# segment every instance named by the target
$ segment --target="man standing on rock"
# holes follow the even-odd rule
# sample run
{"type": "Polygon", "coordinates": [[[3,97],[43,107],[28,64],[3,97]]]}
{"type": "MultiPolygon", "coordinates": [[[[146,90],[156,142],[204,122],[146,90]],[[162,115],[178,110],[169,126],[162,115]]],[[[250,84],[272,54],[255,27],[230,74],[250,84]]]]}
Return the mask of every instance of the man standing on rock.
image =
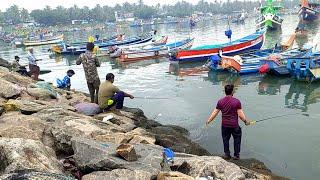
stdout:
{"type": "Polygon", "coordinates": [[[36,62],[40,60],[35,58],[37,57],[35,57],[33,52],[33,48],[30,48],[28,51],[28,56],[29,66],[30,74],[32,78],[32,79],[37,80],[38,80],[38,77],[40,73],[40,67],[36,64],[38,63],[36,62]]]}
{"type": "Polygon", "coordinates": [[[106,111],[115,106],[117,110],[122,109],[124,101],[124,97],[130,97],[131,99],[135,98],[133,96],[120,90],[119,88],[113,85],[115,75],[111,73],[108,73],[106,76],[106,81],[101,84],[100,86],[98,96],[99,94],[99,104],[100,108],[104,111],[106,111]]]}
{"type": "Polygon", "coordinates": [[[97,67],[100,67],[101,64],[97,57],[93,54],[94,44],[92,43],[87,43],[87,47],[86,45],[87,50],[86,52],[81,54],[76,62],[77,65],[83,64],[85,75],[87,81],[87,85],[89,90],[91,101],[91,103],[98,103],[98,94],[100,83],[100,81],[97,70],[97,67]]]}
{"type": "Polygon", "coordinates": [[[225,97],[220,99],[217,104],[216,107],[206,122],[206,126],[212,121],[213,121],[220,111],[222,112],[222,125],[221,129],[223,142],[224,146],[224,151],[225,155],[222,157],[226,159],[231,159],[229,147],[229,141],[232,134],[234,141],[234,159],[239,161],[240,157],[240,153],[241,139],[242,133],[241,128],[238,123],[238,116],[247,126],[250,125],[250,121],[245,119],[247,118],[246,117],[243,111],[241,106],[241,102],[237,99],[233,97],[234,91],[234,86],[232,85],[227,85],[224,87],[226,96],[225,97]]]}

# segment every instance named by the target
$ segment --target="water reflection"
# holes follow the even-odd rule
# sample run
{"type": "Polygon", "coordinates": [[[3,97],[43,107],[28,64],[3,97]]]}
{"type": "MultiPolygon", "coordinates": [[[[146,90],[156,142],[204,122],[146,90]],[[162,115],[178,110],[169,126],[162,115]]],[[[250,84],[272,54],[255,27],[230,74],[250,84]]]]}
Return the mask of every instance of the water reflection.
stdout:
{"type": "Polygon", "coordinates": [[[260,81],[262,77],[258,74],[254,74],[246,75],[239,76],[238,74],[228,73],[230,72],[223,72],[212,71],[208,72],[208,80],[212,82],[214,84],[220,84],[220,81],[222,86],[223,86],[227,84],[234,84],[235,87],[238,87],[242,85],[248,85],[248,84],[260,81]]]}
{"type": "Polygon", "coordinates": [[[320,99],[320,89],[319,84],[306,84],[302,82],[293,81],[295,82],[292,82],[288,91],[286,95],[285,96],[285,104],[287,108],[295,109],[299,109],[303,112],[307,112],[308,110],[308,106],[311,104],[318,103],[320,99]]]}
{"type": "Polygon", "coordinates": [[[127,62],[122,62],[117,59],[108,58],[111,64],[112,69],[135,69],[143,67],[146,67],[153,64],[159,64],[159,63],[167,61],[167,59],[165,58],[161,58],[146,60],[137,61],[127,62]]]}
{"type": "Polygon", "coordinates": [[[203,74],[209,71],[208,68],[202,66],[205,64],[202,62],[198,63],[194,63],[184,64],[171,63],[169,66],[169,72],[167,73],[181,77],[188,76],[195,76],[201,74],[203,74]]]}
{"type": "Polygon", "coordinates": [[[282,38],[281,34],[282,36],[282,31],[281,27],[280,29],[273,31],[267,31],[265,35],[265,39],[267,39],[264,44],[264,48],[274,48],[276,44],[280,44],[282,40],[281,38],[282,38]]]}
{"type": "Polygon", "coordinates": [[[304,29],[307,32],[302,35],[297,35],[296,38],[296,43],[299,48],[302,48],[305,44],[309,43],[313,43],[313,40],[315,36],[318,32],[319,28],[319,24],[318,22],[314,22],[312,23],[303,23],[304,29]]]}
{"type": "Polygon", "coordinates": [[[292,83],[294,81],[290,78],[284,78],[272,76],[264,76],[261,80],[258,85],[258,89],[257,90],[259,95],[279,95],[281,91],[281,86],[286,85],[288,85],[292,83]]]}

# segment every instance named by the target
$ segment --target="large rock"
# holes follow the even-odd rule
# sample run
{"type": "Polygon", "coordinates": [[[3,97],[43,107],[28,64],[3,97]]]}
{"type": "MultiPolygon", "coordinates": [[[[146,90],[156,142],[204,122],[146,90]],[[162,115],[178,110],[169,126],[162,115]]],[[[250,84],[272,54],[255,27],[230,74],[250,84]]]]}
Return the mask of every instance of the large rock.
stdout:
{"type": "Polygon", "coordinates": [[[28,139],[14,138],[0,138],[0,174],[7,174],[20,171],[29,170],[56,173],[62,173],[60,164],[56,158],[53,150],[43,145],[40,141],[36,141],[28,139]]]}
{"type": "Polygon", "coordinates": [[[207,150],[203,148],[198,144],[193,142],[186,136],[186,132],[182,129],[177,129],[176,127],[166,126],[158,126],[150,129],[149,130],[149,131],[155,134],[156,141],[156,145],[157,144],[161,146],[170,148],[175,151],[179,152],[192,154],[199,155],[211,155],[207,150]]]}
{"type": "Polygon", "coordinates": [[[175,160],[175,165],[179,166],[183,164],[188,164],[183,166],[188,167],[188,169],[183,172],[195,178],[199,178],[201,177],[208,178],[212,177],[214,179],[245,179],[245,176],[241,169],[236,165],[232,163],[228,162],[221,158],[216,156],[198,156],[194,157],[190,157],[186,158],[176,157],[175,160]]]}
{"type": "Polygon", "coordinates": [[[98,141],[105,142],[109,142],[119,144],[124,143],[128,143],[131,139],[132,141],[133,135],[129,135],[124,133],[118,132],[115,133],[107,133],[109,134],[98,135],[94,136],[94,139],[98,141]]]}
{"type": "Polygon", "coordinates": [[[127,133],[135,128],[136,128],[135,121],[125,116],[120,116],[114,113],[101,113],[94,117],[99,120],[103,120],[103,118],[108,116],[112,116],[113,118],[109,120],[110,122],[119,126],[125,130],[127,133]]]}
{"type": "Polygon", "coordinates": [[[134,137],[129,141],[131,144],[140,144],[138,143],[147,144],[155,144],[156,140],[155,137],[149,137],[137,135],[132,136],[134,137]]]}
{"type": "Polygon", "coordinates": [[[6,73],[1,76],[1,78],[7,81],[18,85],[22,87],[26,87],[32,83],[33,83],[33,81],[30,77],[22,76],[20,74],[13,72],[9,72],[11,73],[6,73]]]}
{"type": "Polygon", "coordinates": [[[26,180],[74,180],[74,177],[69,176],[64,174],[51,173],[47,172],[40,172],[27,170],[25,171],[20,171],[15,173],[5,174],[1,176],[0,177],[1,180],[19,180],[17,179],[26,180]]]}
{"type": "Polygon", "coordinates": [[[122,108],[121,113],[127,117],[132,118],[130,119],[146,118],[143,111],[141,109],[137,108],[133,108],[123,107],[123,110],[122,108]]]}
{"type": "Polygon", "coordinates": [[[4,80],[1,77],[0,82],[0,96],[4,98],[13,98],[19,96],[22,90],[19,86],[12,83],[4,80]]]}
{"type": "Polygon", "coordinates": [[[48,83],[39,81],[40,82],[36,82],[38,83],[28,85],[27,90],[28,94],[29,94],[34,97],[38,99],[57,99],[57,94],[53,87],[48,83]]]}
{"type": "Polygon", "coordinates": [[[20,138],[37,140],[41,141],[42,140],[44,131],[46,126],[44,122],[40,119],[36,117],[31,116],[23,115],[18,112],[8,112],[0,117],[0,135],[1,137],[14,138],[20,138]]]}
{"type": "Polygon", "coordinates": [[[54,143],[54,148],[57,153],[61,153],[67,155],[72,155],[73,153],[71,142],[72,137],[82,137],[93,138],[99,135],[110,134],[113,132],[121,132],[121,129],[117,129],[117,127],[111,125],[107,125],[103,123],[98,125],[96,125],[100,122],[95,122],[97,120],[88,116],[82,115],[78,113],[66,110],[62,108],[50,108],[45,109],[32,115],[39,118],[51,125],[47,128],[46,132],[52,136],[52,140],[54,143]]]}
{"type": "Polygon", "coordinates": [[[1,66],[0,67],[0,71],[9,73],[10,71],[8,68],[1,66]]]}
{"type": "Polygon", "coordinates": [[[21,113],[28,115],[35,113],[44,109],[48,107],[47,106],[42,104],[37,103],[32,101],[24,100],[14,100],[10,99],[7,103],[11,104],[15,104],[17,108],[21,111],[21,113]]]}
{"type": "Polygon", "coordinates": [[[137,161],[132,162],[128,162],[124,160],[116,155],[116,149],[119,144],[101,142],[80,138],[74,138],[72,141],[72,146],[75,154],[74,157],[78,167],[85,172],[99,171],[103,171],[122,168],[126,169],[135,170],[140,170],[147,171],[154,175],[158,173],[161,169],[160,164],[162,160],[161,153],[163,148],[155,145],[148,145],[138,144],[134,145],[138,157],[139,157],[137,161]]]}
{"type": "Polygon", "coordinates": [[[123,158],[128,161],[136,161],[138,158],[135,150],[133,146],[134,145],[128,144],[120,144],[122,145],[118,146],[116,150],[117,154],[123,158]]]}
{"type": "Polygon", "coordinates": [[[146,131],[146,130],[139,127],[131,131],[126,133],[127,135],[131,135],[132,137],[129,142],[132,144],[136,144],[140,143],[147,144],[155,144],[156,141],[155,136],[155,135],[146,131]]]}
{"type": "Polygon", "coordinates": [[[42,88],[36,88],[28,87],[27,90],[28,94],[29,94],[34,97],[38,99],[56,99],[56,96],[52,95],[53,94],[49,91],[42,88]]]}
{"type": "Polygon", "coordinates": [[[1,58],[0,59],[0,66],[8,68],[10,68],[10,63],[8,61],[1,58]]]}
{"type": "Polygon", "coordinates": [[[116,170],[108,171],[97,171],[89,174],[82,177],[82,180],[148,180],[152,179],[152,174],[146,171],[141,170],[137,170],[119,169],[114,169],[116,170]]]}
{"type": "Polygon", "coordinates": [[[180,172],[172,171],[168,172],[160,172],[157,177],[157,180],[194,180],[194,178],[190,176],[184,174],[180,172]]]}

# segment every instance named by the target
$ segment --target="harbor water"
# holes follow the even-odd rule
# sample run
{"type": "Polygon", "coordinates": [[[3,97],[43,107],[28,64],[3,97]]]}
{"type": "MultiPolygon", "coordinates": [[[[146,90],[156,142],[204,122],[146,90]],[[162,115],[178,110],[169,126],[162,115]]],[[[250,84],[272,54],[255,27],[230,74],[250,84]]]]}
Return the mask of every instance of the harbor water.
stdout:
{"type": "MultiPolygon", "coordinates": [[[[243,108],[249,120],[258,120],[273,116],[288,114],[295,114],[260,122],[250,126],[245,126],[241,123],[243,134],[241,152],[241,158],[255,158],[263,162],[276,174],[294,179],[315,179],[320,176],[320,92],[320,83],[303,83],[287,78],[264,76],[257,74],[242,76],[241,77],[227,73],[207,72],[200,67],[206,62],[191,64],[170,64],[167,58],[148,60],[126,64],[120,63],[107,57],[99,57],[102,61],[102,66],[98,68],[100,79],[104,80],[107,73],[115,73],[115,84],[125,91],[132,93],[136,98],[132,100],[126,98],[125,105],[131,107],[137,107],[143,109],[147,116],[165,124],[172,124],[182,126],[190,131],[190,137],[214,154],[223,154],[223,147],[221,135],[221,120],[220,116],[205,129],[205,122],[219,99],[224,96],[223,88],[225,84],[232,83],[236,86],[235,97],[241,100],[243,108]]],[[[169,36],[169,41],[179,40],[188,37],[195,37],[194,46],[206,44],[213,44],[227,42],[228,40],[224,34],[227,27],[227,22],[222,20],[213,20],[209,22],[199,22],[192,30],[185,24],[162,25],[139,28],[122,28],[108,27],[102,32],[82,32],[66,33],[67,42],[84,40],[89,36],[98,33],[105,37],[118,33],[124,33],[128,36],[140,34],[156,29],[160,34],[169,36]]],[[[40,78],[50,82],[55,82],[57,78],[63,78],[68,69],[73,69],[77,73],[71,78],[72,88],[86,92],[88,91],[82,66],[75,65],[76,56],[63,57],[59,56],[52,56],[48,50],[50,46],[34,47],[36,57],[42,59],[39,63],[40,69],[53,71],[48,74],[41,75],[40,78]]],[[[298,21],[298,15],[285,16],[281,31],[267,33],[264,48],[273,47],[276,43],[286,39],[293,33],[298,21]]],[[[230,24],[233,32],[232,39],[236,39],[254,32],[254,19],[247,19],[245,24],[230,24]]],[[[15,48],[2,44],[0,48],[0,57],[10,60],[17,54],[26,63],[26,50],[22,48],[15,48]]],[[[295,46],[302,46],[307,43],[311,43],[318,30],[318,24],[307,25],[308,35],[297,39],[295,46]]]]}

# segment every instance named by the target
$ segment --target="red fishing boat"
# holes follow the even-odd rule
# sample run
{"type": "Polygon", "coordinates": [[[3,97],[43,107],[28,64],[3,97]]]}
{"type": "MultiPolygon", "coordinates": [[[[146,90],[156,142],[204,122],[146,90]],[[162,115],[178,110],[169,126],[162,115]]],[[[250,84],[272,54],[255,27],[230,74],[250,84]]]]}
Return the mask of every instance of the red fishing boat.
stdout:
{"type": "MultiPolygon", "coordinates": [[[[171,53],[170,60],[173,62],[180,62],[178,63],[187,62],[193,62],[204,61],[208,60],[208,58],[214,55],[220,54],[221,55],[234,55],[251,50],[255,50],[260,49],[263,45],[265,37],[265,30],[259,30],[254,33],[243,38],[236,40],[232,41],[228,43],[212,45],[206,45],[198,47],[192,48],[189,50],[179,50],[175,53],[171,53]]],[[[229,37],[227,33],[225,34],[229,37]]]]}

